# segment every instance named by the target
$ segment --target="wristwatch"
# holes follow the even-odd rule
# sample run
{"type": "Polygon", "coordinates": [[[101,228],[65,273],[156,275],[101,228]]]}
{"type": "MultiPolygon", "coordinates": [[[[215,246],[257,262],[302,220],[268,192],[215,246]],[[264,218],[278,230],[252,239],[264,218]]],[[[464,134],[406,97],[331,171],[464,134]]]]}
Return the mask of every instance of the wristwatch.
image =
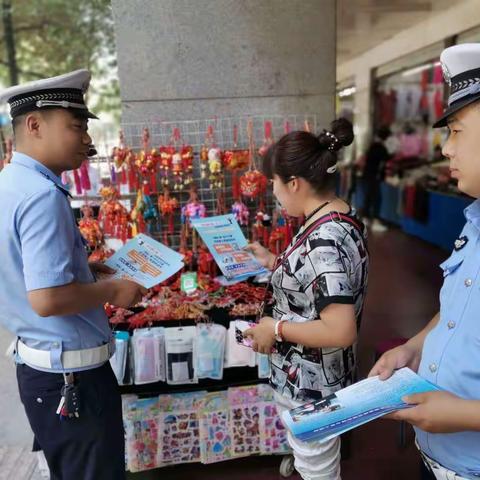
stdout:
{"type": "Polygon", "coordinates": [[[283,342],[284,340],[282,335],[282,331],[283,323],[287,320],[278,320],[275,324],[274,332],[276,341],[279,342],[283,342]]]}

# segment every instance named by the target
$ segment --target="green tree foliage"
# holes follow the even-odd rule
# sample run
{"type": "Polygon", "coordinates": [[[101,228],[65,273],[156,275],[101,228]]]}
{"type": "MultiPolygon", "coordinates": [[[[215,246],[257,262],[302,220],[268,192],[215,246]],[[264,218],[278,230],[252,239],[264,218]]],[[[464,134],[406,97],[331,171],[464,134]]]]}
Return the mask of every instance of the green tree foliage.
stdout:
{"type": "Polygon", "coordinates": [[[12,72],[12,63],[8,57],[8,45],[13,39],[15,54],[16,73],[19,82],[23,82],[57,75],[80,68],[88,68],[94,77],[104,81],[93,83],[97,90],[92,92],[91,99],[95,99],[92,109],[97,112],[106,111],[118,115],[120,102],[117,74],[111,75],[111,71],[116,72],[116,61],[112,10],[110,0],[2,0],[3,21],[0,25],[0,81],[5,85],[11,84],[12,72]],[[5,9],[10,6],[13,38],[9,38],[5,20],[5,9]]]}

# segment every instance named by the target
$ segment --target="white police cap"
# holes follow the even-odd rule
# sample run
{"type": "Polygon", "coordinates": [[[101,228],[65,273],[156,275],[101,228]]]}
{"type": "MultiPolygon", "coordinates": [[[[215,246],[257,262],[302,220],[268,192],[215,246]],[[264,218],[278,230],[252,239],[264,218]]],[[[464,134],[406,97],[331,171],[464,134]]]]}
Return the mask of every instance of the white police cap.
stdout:
{"type": "Polygon", "coordinates": [[[480,99],[480,43],[467,43],[453,46],[446,49],[441,54],[440,59],[446,83],[450,86],[448,105],[443,115],[433,126],[434,128],[446,126],[448,117],[468,105],[480,99]]]}
{"type": "Polygon", "coordinates": [[[89,71],[85,69],[81,69],[69,73],[45,79],[34,81],[20,85],[10,87],[0,92],[0,102],[9,102],[10,108],[10,114],[12,118],[34,110],[45,108],[65,108],[73,110],[76,114],[91,118],[99,118],[89,111],[84,100],[84,95],[88,89],[90,83],[91,75],[89,71]]]}

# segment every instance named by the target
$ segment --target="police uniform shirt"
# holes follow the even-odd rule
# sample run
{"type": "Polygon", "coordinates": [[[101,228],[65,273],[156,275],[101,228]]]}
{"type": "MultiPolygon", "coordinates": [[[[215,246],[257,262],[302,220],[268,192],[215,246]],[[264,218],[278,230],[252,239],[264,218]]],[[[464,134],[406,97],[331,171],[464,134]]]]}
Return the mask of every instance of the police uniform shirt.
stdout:
{"type": "Polygon", "coordinates": [[[43,165],[27,155],[14,152],[11,164],[7,165],[0,174],[0,276],[3,280],[0,292],[0,322],[22,340],[27,346],[37,349],[50,351],[51,372],[62,372],[61,354],[65,351],[86,349],[101,346],[111,341],[111,333],[106,315],[102,307],[95,308],[73,315],[39,317],[32,308],[27,297],[28,291],[63,286],[73,282],[90,283],[96,281],[89,268],[87,255],[82,238],[75,221],[65,189],[59,177],[43,165]]]}
{"type": "MultiPolygon", "coordinates": [[[[444,275],[444,283],[440,293],[440,319],[438,324],[427,336],[424,343],[419,373],[424,378],[436,384],[443,389],[465,399],[480,400],[480,217],[480,199],[465,209],[467,222],[459,238],[455,243],[455,248],[451,256],[441,265],[444,275]]],[[[469,479],[480,478],[480,432],[469,431],[444,434],[428,433],[416,428],[417,440],[422,451],[445,467],[469,479]]]]}

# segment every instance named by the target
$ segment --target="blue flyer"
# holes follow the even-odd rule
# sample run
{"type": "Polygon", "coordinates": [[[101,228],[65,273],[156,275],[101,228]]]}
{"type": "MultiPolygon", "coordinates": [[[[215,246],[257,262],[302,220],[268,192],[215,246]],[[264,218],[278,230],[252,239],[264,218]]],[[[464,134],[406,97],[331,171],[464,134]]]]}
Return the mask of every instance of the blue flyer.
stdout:
{"type": "Polygon", "coordinates": [[[162,282],[176,273],[184,266],[183,260],[183,256],[162,244],[143,234],[139,234],[128,242],[104,263],[116,271],[114,278],[123,278],[137,282],[146,288],[150,288],[162,282]]]}
{"type": "Polygon", "coordinates": [[[243,280],[249,277],[264,273],[267,271],[255,258],[251,253],[245,251],[244,248],[248,243],[238,223],[233,214],[211,217],[196,219],[192,219],[192,224],[206,245],[223,274],[229,280],[243,280]]]}
{"type": "Polygon", "coordinates": [[[413,406],[403,402],[401,397],[418,393],[440,390],[437,386],[422,378],[411,370],[406,367],[396,371],[389,379],[382,381],[377,377],[368,378],[334,393],[320,400],[310,402],[289,411],[283,412],[282,418],[286,426],[297,439],[304,441],[327,440],[356,427],[399,409],[408,408],[413,406]]]}

